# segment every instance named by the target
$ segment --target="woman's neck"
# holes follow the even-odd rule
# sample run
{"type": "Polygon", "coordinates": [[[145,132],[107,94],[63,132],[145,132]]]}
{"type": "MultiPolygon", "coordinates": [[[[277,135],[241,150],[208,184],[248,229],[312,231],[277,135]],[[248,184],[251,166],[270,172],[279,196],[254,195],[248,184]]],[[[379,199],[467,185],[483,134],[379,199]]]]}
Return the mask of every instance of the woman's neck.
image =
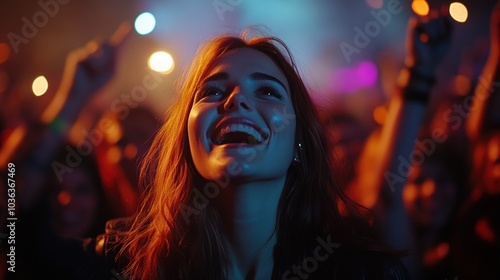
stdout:
{"type": "Polygon", "coordinates": [[[273,266],[273,250],[276,243],[275,229],[278,206],[279,201],[286,177],[277,180],[256,182],[227,186],[220,194],[217,200],[216,207],[220,214],[222,225],[222,233],[230,263],[230,278],[255,279],[270,278],[273,266]]]}

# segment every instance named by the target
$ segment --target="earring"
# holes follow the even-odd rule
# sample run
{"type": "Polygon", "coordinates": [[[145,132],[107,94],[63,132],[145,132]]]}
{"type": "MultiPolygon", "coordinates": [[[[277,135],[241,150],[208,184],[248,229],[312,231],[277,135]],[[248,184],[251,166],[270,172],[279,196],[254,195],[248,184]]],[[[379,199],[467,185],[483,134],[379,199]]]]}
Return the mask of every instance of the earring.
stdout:
{"type": "Polygon", "coordinates": [[[299,157],[299,153],[304,150],[303,149],[303,148],[301,143],[298,143],[298,152],[294,155],[293,159],[293,163],[296,164],[300,163],[301,161],[299,157]]]}

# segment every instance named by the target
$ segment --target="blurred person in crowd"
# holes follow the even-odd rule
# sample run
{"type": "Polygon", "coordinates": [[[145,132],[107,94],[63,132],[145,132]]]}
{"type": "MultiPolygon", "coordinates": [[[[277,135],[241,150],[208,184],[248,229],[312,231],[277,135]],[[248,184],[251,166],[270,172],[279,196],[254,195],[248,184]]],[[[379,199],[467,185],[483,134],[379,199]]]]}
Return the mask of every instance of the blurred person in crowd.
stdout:
{"type": "Polygon", "coordinates": [[[500,154],[500,96],[499,92],[500,80],[500,1],[498,1],[492,12],[490,20],[490,46],[488,59],[478,80],[474,93],[471,98],[470,109],[470,115],[466,122],[467,134],[471,142],[471,155],[473,166],[471,177],[472,193],[461,210],[459,218],[460,222],[456,229],[455,245],[457,249],[454,262],[458,277],[485,279],[496,279],[500,273],[500,154]]]}
{"type": "MultiPolygon", "coordinates": [[[[48,259],[59,265],[46,269],[55,274],[108,279],[117,272],[134,279],[171,278],[175,279],[264,278],[279,279],[298,273],[294,268],[322,248],[329,254],[318,256],[323,260],[306,275],[312,279],[366,279],[409,279],[395,253],[372,237],[363,209],[347,198],[331,174],[333,163],[329,153],[329,146],[315,108],[298,73],[288,50],[282,41],[273,37],[246,38],[222,36],[211,41],[193,64],[192,72],[185,84],[178,103],[172,107],[169,117],[157,136],[144,164],[143,182],[148,188],[139,210],[134,217],[123,224],[110,223],[105,235],[79,243],[64,240],[54,241],[57,253],[48,259]],[[200,204],[199,194],[207,185],[227,179],[229,186],[222,188],[211,203],[200,204]],[[235,149],[240,144],[250,150],[257,145],[256,162],[241,162],[244,156],[235,149]],[[250,128],[258,123],[265,129],[250,128]],[[234,173],[236,166],[244,173],[234,173]],[[229,123],[231,116],[238,123],[229,123]],[[330,247],[317,247],[323,243],[330,247]]],[[[432,14],[427,21],[410,21],[408,38],[421,40],[423,34],[428,39],[410,44],[406,75],[390,109],[391,124],[381,132],[382,141],[387,141],[387,171],[397,171],[397,156],[409,153],[411,148],[396,141],[398,135],[413,141],[418,120],[412,119],[423,112],[432,84],[433,72],[446,51],[449,40],[450,27],[445,19],[432,14]]],[[[407,230],[407,223],[401,216],[402,198],[396,198],[390,206],[388,220],[407,230]]],[[[388,181],[396,196],[402,196],[401,181],[388,181]]],[[[390,239],[401,231],[387,230],[386,238],[399,246],[407,241],[390,239]]],[[[71,92],[81,98],[85,96],[77,90],[71,92]]]]}
{"type": "Polygon", "coordinates": [[[143,181],[148,187],[140,209],[132,219],[109,229],[103,239],[115,241],[106,243],[103,250],[108,252],[109,264],[124,275],[135,279],[280,279],[294,276],[291,267],[313,253],[321,236],[329,234],[328,240],[342,244],[330,257],[323,256],[315,269],[303,274],[312,279],[356,279],[371,276],[390,279],[406,279],[407,275],[396,255],[372,238],[361,209],[345,196],[331,174],[332,162],[325,133],[320,124],[318,113],[295,67],[288,48],[280,39],[273,37],[254,37],[223,35],[210,41],[199,51],[180,93],[179,100],[171,108],[168,118],[157,135],[144,163],[143,181]],[[210,188],[217,188],[216,194],[206,192],[210,188]]]}
{"type": "MultiPolygon", "coordinates": [[[[103,239],[110,238],[115,241],[115,236],[119,238],[116,242],[105,245],[104,250],[117,246],[125,246],[117,252],[109,254],[111,264],[117,253],[120,261],[114,265],[125,265],[118,270],[123,271],[124,275],[134,278],[163,278],[167,277],[176,278],[199,279],[203,275],[211,279],[242,277],[249,276],[259,278],[259,275],[269,275],[265,278],[278,279],[289,274],[286,270],[289,265],[300,262],[302,256],[307,256],[304,252],[308,250],[308,244],[314,244],[310,237],[318,237],[318,231],[307,233],[315,228],[321,231],[322,227],[329,224],[329,217],[341,209],[334,210],[339,206],[339,200],[322,203],[321,197],[329,197],[329,195],[321,194],[325,189],[317,189],[313,195],[312,190],[302,188],[304,184],[311,188],[316,185],[305,182],[318,179],[319,185],[331,174],[332,163],[317,164],[317,161],[332,160],[329,153],[324,154],[328,149],[322,145],[328,146],[324,141],[321,145],[315,139],[309,139],[308,133],[302,134],[309,129],[321,129],[316,125],[310,124],[306,126],[301,122],[307,121],[304,110],[311,110],[308,99],[304,99],[304,92],[293,90],[287,98],[283,97],[280,90],[270,91],[267,98],[261,100],[260,95],[262,87],[258,87],[258,80],[247,86],[257,83],[254,95],[251,91],[241,90],[233,91],[233,86],[226,85],[225,81],[230,78],[233,72],[225,72],[219,77],[220,71],[233,71],[240,73],[234,69],[243,69],[252,68],[244,71],[251,73],[256,66],[242,55],[237,55],[241,52],[250,57],[255,62],[263,53],[281,63],[281,58],[275,58],[278,51],[261,40],[269,40],[269,38],[255,39],[248,42],[241,41],[241,39],[229,37],[221,37],[210,44],[208,51],[202,52],[202,58],[209,59],[208,61],[200,60],[206,64],[205,68],[194,63],[194,69],[199,75],[192,74],[183,95],[184,99],[180,100],[182,106],[174,106],[171,112],[174,119],[169,118],[158,135],[147,158],[147,166],[150,173],[143,173],[143,178],[147,179],[147,184],[151,187],[141,209],[133,220],[116,225],[110,229],[103,239]],[[233,224],[231,217],[234,211],[247,213],[245,200],[247,195],[260,194],[258,185],[247,190],[246,184],[253,183],[254,177],[259,178],[265,174],[260,168],[256,169],[248,178],[229,174],[229,181],[231,185],[228,189],[220,190],[220,195],[216,197],[213,204],[209,203],[204,208],[196,208],[196,213],[201,213],[193,217],[193,223],[184,224],[187,215],[194,212],[186,213],[189,209],[191,199],[200,203],[199,191],[204,191],[196,188],[197,184],[193,186],[182,184],[171,189],[170,184],[178,185],[179,176],[186,176],[190,174],[198,174],[199,178],[189,179],[187,182],[197,182],[201,180],[199,184],[203,187],[203,182],[209,183],[213,180],[220,180],[219,176],[222,171],[230,171],[225,158],[229,156],[224,153],[211,155],[213,154],[204,150],[204,145],[198,144],[198,138],[205,139],[205,132],[199,132],[197,128],[210,127],[200,116],[204,107],[207,111],[213,107],[214,117],[218,114],[224,116],[230,112],[241,113],[249,112],[253,114],[254,110],[265,114],[266,110],[252,107],[268,102],[272,104],[282,99],[286,106],[288,98],[293,99],[290,105],[295,113],[302,115],[296,119],[301,121],[296,123],[296,131],[305,131],[292,137],[300,141],[295,148],[291,148],[286,158],[290,157],[290,162],[283,167],[279,164],[280,169],[286,177],[285,184],[277,193],[270,192],[273,188],[263,191],[268,198],[279,201],[278,206],[277,217],[271,214],[270,223],[266,217],[266,227],[260,226],[258,231],[244,239],[246,243],[260,236],[263,229],[267,229],[270,235],[265,234],[257,240],[267,239],[273,243],[264,242],[268,261],[255,264],[248,267],[237,259],[246,256],[256,250],[253,245],[251,251],[246,250],[246,254],[238,253],[241,247],[233,247],[241,237],[235,235],[244,224],[233,224]],[[316,220],[313,215],[310,219],[303,220],[299,218],[306,213],[311,213],[312,209],[306,210],[312,202],[318,207],[331,210],[319,210],[320,212],[327,211],[323,219],[316,220]],[[180,142],[172,142],[170,133],[179,132],[179,122],[187,124],[188,128],[183,135],[177,135],[174,139],[184,139],[180,142]],[[159,235],[167,235],[169,241],[166,245],[160,239],[155,242],[145,242],[159,235]],[[201,86],[201,96],[199,100],[192,96],[196,88],[200,88],[197,82],[205,81],[205,85],[201,86]],[[295,201],[304,207],[298,209],[286,206],[295,201]],[[159,257],[153,252],[166,252],[166,257],[159,257]],[[213,263],[204,265],[202,259],[212,259],[213,263]],[[167,168],[171,164],[183,168],[179,170],[167,168]],[[214,80],[204,77],[215,71],[214,80]],[[293,101],[301,95],[300,107],[293,101]],[[221,254],[229,254],[227,260],[221,259],[221,254]],[[193,243],[202,245],[202,247],[192,248],[193,243]],[[148,244],[150,249],[145,250],[142,244],[148,244]],[[296,183],[295,180],[307,180],[302,183],[296,183]],[[229,226],[220,228],[220,222],[229,226]],[[183,164],[179,166],[177,162],[180,158],[183,164]],[[182,150],[189,156],[185,159],[182,150]],[[308,202],[299,202],[308,197],[308,202]],[[209,169],[209,166],[215,166],[217,169],[209,169]],[[293,176],[294,172],[298,172],[298,177],[293,176]],[[144,257],[136,258],[137,253],[144,257]],[[220,57],[211,57],[218,53],[220,57]],[[209,162],[202,160],[206,156],[209,162]],[[274,222],[278,228],[273,229],[274,222]],[[166,217],[161,213],[168,212],[166,217]],[[223,241],[229,237],[228,243],[223,241]],[[275,254],[271,254],[273,246],[275,254]],[[260,52],[254,52],[254,47],[260,52]],[[274,260],[274,266],[269,264],[274,260]],[[178,199],[169,199],[174,196],[178,199]],[[230,208],[226,208],[229,202],[230,208]],[[171,226],[162,227],[166,224],[171,226]],[[266,48],[260,50],[261,46],[266,48]],[[235,68],[234,64],[240,66],[235,68]],[[240,181],[246,183],[241,185],[240,181]],[[242,64],[244,60],[247,64],[242,64]],[[226,93],[228,87],[230,91],[226,93]],[[326,172],[323,168],[328,168],[326,172]],[[297,214],[296,218],[291,218],[297,214]]],[[[427,41],[409,45],[414,48],[410,49],[406,80],[401,81],[401,86],[391,110],[394,124],[384,132],[389,139],[388,147],[395,150],[387,153],[388,157],[396,157],[401,153],[410,152],[413,141],[410,136],[415,134],[419,123],[412,118],[416,115],[423,114],[430,90],[433,71],[443,56],[449,44],[450,30],[448,19],[434,15],[423,21],[410,21],[408,37],[419,39],[422,34],[427,35],[427,41]],[[404,147],[395,145],[396,138],[402,135],[409,138],[411,143],[404,147]],[[416,131],[408,137],[406,131],[416,131]]],[[[337,256],[325,263],[326,266],[315,270],[314,275],[307,275],[319,279],[323,279],[335,276],[341,278],[371,277],[392,278],[407,278],[406,272],[390,272],[392,265],[381,264],[381,271],[370,268],[370,273],[366,274],[368,267],[357,266],[355,260],[366,253],[363,244],[357,253],[351,252],[352,244],[349,238],[341,240],[346,251],[339,251],[337,256]],[[345,260],[341,269],[336,262],[341,259],[345,260]],[[352,265],[356,266],[360,274],[354,273],[352,265]]],[[[228,133],[227,138],[223,137],[225,133],[206,136],[207,137],[221,137],[222,141],[239,141],[245,134],[243,129],[241,135],[228,133]]],[[[347,199],[341,203],[347,218],[357,221],[356,215],[351,216],[351,202],[347,199]]],[[[336,228],[342,232],[345,225],[347,230],[357,223],[342,225],[347,220],[339,219],[336,227],[334,222],[331,228],[336,228]]],[[[407,220],[390,217],[392,222],[397,222],[399,226],[405,226],[404,230],[409,231],[407,220]]],[[[340,185],[335,184],[327,188],[335,191],[338,198],[342,198],[340,185]]],[[[403,207],[402,198],[395,200],[399,210],[403,207]]],[[[295,78],[284,80],[290,83],[298,82],[295,75],[287,74],[295,78]]],[[[275,68],[270,65],[265,64],[266,73],[275,68]]],[[[356,240],[364,230],[358,229],[358,233],[353,236],[356,240]]],[[[396,194],[402,195],[402,183],[396,194]]],[[[261,198],[251,200],[260,205],[261,198]]],[[[251,161],[248,165],[249,171],[254,167],[251,161]]],[[[391,214],[405,212],[387,211],[391,214]]],[[[218,143],[212,148],[218,151],[218,143]]],[[[372,242],[368,237],[366,246],[372,242]]],[[[264,215],[259,215],[258,222],[262,219],[264,215]]],[[[343,236],[343,233],[339,232],[335,236],[343,236]]],[[[282,145],[289,145],[284,139],[282,145]]],[[[284,71],[289,68],[285,63],[284,71]]],[[[318,131],[309,135],[318,135],[318,131]]],[[[239,85],[240,77],[235,83],[239,85]]],[[[266,92],[268,86],[264,85],[266,92]]],[[[372,261],[367,259],[367,264],[372,261]]],[[[402,242],[396,245],[406,244],[402,242]]],[[[272,170],[278,168],[274,166],[272,170]]],[[[184,178],[181,182],[186,182],[184,178]]]]}
{"type": "Polygon", "coordinates": [[[336,168],[333,170],[335,178],[337,178],[339,185],[346,188],[350,182],[354,179],[356,175],[355,164],[361,154],[365,140],[368,134],[367,130],[359,119],[353,114],[340,108],[334,108],[324,112],[323,111],[322,121],[326,128],[328,133],[328,137],[331,143],[332,149],[332,156],[336,161],[336,168]]]}
{"type": "MultiPolygon", "coordinates": [[[[415,253],[418,261],[419,279],[452,279],[456,276],[452,264],[452,255],[455,253],[451,247],[451,243],[457,221],[458,210],[462,205],[467,194],[469,186],[468,175],[469,169],[466,151],[456,149],[447,142],[443,143],[435,143],[435,147],[430,150],[431,146],[427,147],[416,147],[415,151],[426,158],[421,161],[411,165],[408,178],[403,190],[403,200],[408,213],[415,239],[415,253]]],[[[419,139],[430,139],[430,134],[424,135],[419,139]]]]}
{"type": "MultiPolygon", "coordinates": [[[[437,67],[449,49],[452,35],[452,26],[450,17],[444,12],[431,11],[427,17],[413,17],[409,20],[406,37],[406,43],[407,51],[404,63],[405,67],[401,70],[397,83],[399,89],[392,94],[390,98],[386,116],[382,126],[371,133],[356,164],[356,175],[347,188],[347,194],[356,201],[375,212],[374,224],[380,237],[395,248],[408,250],[409,256],[403,260],[412,278],[417,279],[421,277],[420,260],[410,213],[407,212],[403,198],[403,191],[409,176],[417,170],[410,168],[415,161],[415,142],[421,129],[431,99],[431,95],[435,86],[437,67]]],[[[431,137],[439,138],[439,134],[431,137]]]]}
{"type": "Polygon", "coordinates": [[[37,122],[25,133],[8,135],[6,142],[11,150],[2,149],[1,158],[7,162],[16,162],[16,173],[23,174],[16,179],[16,213],[20,222],[16,226],[17,239],[16,264],[16,274],[7,275],[27,279],[44,275],[51,278],[51,267],[57,267],[60,278],[68,268],[63,257],[60,263],[54,263],[52,257],[60,256],[60,249],[85,237],[92,236],[104,230],[104,221],[117,216],[112,213],[111,205],[106,199],[100,174],[92,151],[85,149],[78,145],[69,144],[69,132],[79,115],[92,97],[109,84],[116,71],[118,52],[131,30],[130,25],[125,23],[118,28],[108,41],[99,44],[94,41],[68,54],[61,83],[52,101],[44,111],[37,122]],[[56,237],[65,235],[66,239],[56,237]]]}
{"type": "MultiPolygon", "coordinates": [[[[56,175],[54,172],[46,185],[46,191],[49,195],[48,199],[49,219],[55,233],[65,237],[80,238],[95,236],[104,230],[105,222],[110,219],[118,216],[115,211],[112,212],[111,198],[105,195],[103,183],[94,154],[82,157],[81,162],[68,173],[56,175]]],[[[59,156],[55,159],[58,163],[65,164],[67,152],[63,147],[59,156]]],[[[76,146],[67,145],[76,150],[76,146]]]]}
{"type": "Polygon", "coordinates": [[[106,119],[112,128],[104,132],[103,140],[96,147],[97,162],[101,173],[104,174],[103,181],[108,197],[113,197],[118,198],[112,201],[114,207],[121,216],[128,216],[133,214],[137,207],[138,199],[142,192],[139,186],[138,173],[139,175],[139,163],[149,148],[153,138],[160,125],[159,120],[153,111],[148,107],[144,105],[139,106],[128,110],[126,115],[113,112],[107,112],[102,115],[101,120],[106,119]]]}
{"type": "Polygon", "coordinates": [[[47,260],[55,264],[42,270],[51,276],[108,279],[119,274],[134,279],[278,279],[304,273],[311,279],[364,279],[368,277],[383,279],[409,279],[398,253],[372,237],[364,209],[346,197],[331,173],[333,163],[329,153],[329,144],[313,103],[285,44],[276,37],[252,37],[223,35],[212,40],[199,52],[180,93],[178,102],[172,106],[143,163],[142,183],[145,191],[141,203],[132,219],[113,220],[108,223],[105,234],[79,243],[74,240],[52,239],[56,254],[47,251],[47,260]],[[316,254],[317,269],[295,270],[296,265],[316,254]],[[208,194],[212,199],[200,198],[207,186],[213,186],[218,182],[227,182],[227,186],[221,186],[216,195],[208,194]],[[247,162],[248,151],[255,155],[247,162]]]}

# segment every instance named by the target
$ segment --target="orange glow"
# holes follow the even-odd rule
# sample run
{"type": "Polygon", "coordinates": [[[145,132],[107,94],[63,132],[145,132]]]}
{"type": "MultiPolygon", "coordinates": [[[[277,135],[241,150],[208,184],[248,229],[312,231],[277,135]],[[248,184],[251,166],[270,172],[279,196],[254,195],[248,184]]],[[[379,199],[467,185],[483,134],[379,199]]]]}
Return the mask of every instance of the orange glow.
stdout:
{"type": "Polygon", "coordinates": [[[447,242],[443,242],[441,243],[440,243],[436,249],[436,250],[438,257],[442,259],[443,258],[448,254],[450,246],[449,245],[447,242]]]}
{"type": "Polygon", "coordinates": [[[27,126],[24,124],[22,124],[13,129],[4,139],[0,139],[4,142],[3,143],[0,149],[0,166],[6,166],[9,160],[22,142],[23,139],[27,133],[27,126]]]}
{"type": "Polygon", "coordinates": [[[387,110],[384,105],[383,107],[382,105],[376,107],[373,112],[373,117],[376,123],[380,125],[383,125],[387,114],[387,110]]]}
{"type": "Polygon", "coordinates": [[[457,75],[454,80],[454,83],[455,91],[458,95],[463,96],[467,95],[469,92],[471,88],[471,81],[467,76],[463,75],[457,75]]]}
{"type": "Polygon", "coordinates": [[[419,37],[421,42],[423,43],[427,43],[429,38],[428,39],[428,35],[424,33],[421,33],[419,37]]]}
{"type": "Polygon", "coordinates": [[[136,145],[132,144],[128,144],[125,148],[124,150],[124,154],[126,158],[130,160],[134,159],[137,155],[137,149],[136,145]]]}
{"type": "Polygon", "coordinates": [[[414,0],[412,3],[412,9],[416,14],[420,16],[424,16],[428,15],[430,9],[428,4],[427,1],[423,0],[414,0]]]}
{"type": "Polygon", "coordinates": [[[500,159],[500,136],[497,136],[493,137],[489,140],[487,148],[488,149],[487,152],[488,160],[491,162],[495,162],[499,157],[500,159]]]}
{"type": "Polygon", "coordinates": [[[109,127],[106,129],[104,137],[109,144],[115,144],[122,138],[123,134],[122,128],[121,128],[120,124],[113,120],[109,119],[107,120],[111,121],[109,123],[109,127]]]}
{"type": "Polygon", "coordinates": [[[475,227],[475,231],[478,236],[485,241],[492,243],[495,241],[495,234],[491,228],[491,227],[486,218],[482,218],[476,223],[475,227]]]}
{"type": "Polygon", "coordinates": [[[434,181],[430,180],[426,180],[423,184],[421,191],[422,196],[425,197],[429,197],[433,195],[435,191],[436,186],[435,185],[434,181]]]}
{"type": "Polygon", "coordinates": [[[411,205],[416,198],[417,196],[417,188],[415,184],[411,183],[405,186],[402,194],[403,200],[407,205],[411,205]]]}
{"type": "Polygon", "coordinates": [[[65,206],[67,206],[71,201],[71,196],[69,192],[65,191],[61,191],[58,195],[57,199],[60,205],[65,206]]]}
{"type": "Polygon", "coordinates": [[[366,0],[367,4],[371,7],[375,9],[380,9],[383,5],[384,1],[382,0],[366,0]]]}
{"type": "Polygon", "coordinates": [[[10,53],[10,47],[5,43],[0,43],[0,64],[5,62],[9,57],[10,53]]]}
{"type": "Polygon", "coordinates": [[[424,255],[424,259],[423,261],[425,265],[429,266],[437,264],[437,263],[445,257],[449,252],[449,244],[446,242],[442,242],[436,247],[432,249],[427,250],[424,255]]]}
{"type": "Polygon", "coordinates": [[[107,160],[112,164],[116,164],[121,160],[122,154],[120,150],[117,146],[112,146],[107,152],[107,160]]]}

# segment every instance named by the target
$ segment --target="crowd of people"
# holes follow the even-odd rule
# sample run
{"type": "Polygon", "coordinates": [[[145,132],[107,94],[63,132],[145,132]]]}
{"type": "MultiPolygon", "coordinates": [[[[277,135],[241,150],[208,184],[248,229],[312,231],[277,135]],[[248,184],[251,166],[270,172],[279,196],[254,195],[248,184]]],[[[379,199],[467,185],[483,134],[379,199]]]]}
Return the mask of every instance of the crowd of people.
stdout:
{"type": "MultiPolygon", "coordinates": [[[[90,137],[91,147],[70,138],[70,132],[89,100],[114,77],[121,47],[126,41],[131,27],[121,26],[112,37],[97,48],[88,45],[69,54],[65,71],[57,96],[35,123],[19,123],[14,127],[5,126],[0,153],[2,168],[12,161],[23,176],[17,180],[18,194],[16,272],[2,274],[7,279],[30,279],[42,275],[56,279],[495,279],[500,275],[500,124],[499,117],[500,3],[491,12],[489,57],[468,94],[432,100],[438,67],[449,49],[454,27],[446,14],[434,12],[424,18],[411,18],[408,25],[406,59],[389,103],[384,123],[371,133],[362,146],[343,153],[356,153],[356,161],[352,168],[341,168],[334,147],[356,121],[345,115],[335,118],[322,118],[304,83],[288,48],[280,39],[269,35],[220,35],[202,46],[178,89],[178,97],[162,119],[146,107],[132,108],[125,118],[112,112],[101,112],[90,121],[89,127],[100,126],[99,132],[90,137]],[[464,114],[451,115],[459,104],[464,114]]],[[[2,241],[2,250],[7,251],[8,245],[2,241]]]]}

